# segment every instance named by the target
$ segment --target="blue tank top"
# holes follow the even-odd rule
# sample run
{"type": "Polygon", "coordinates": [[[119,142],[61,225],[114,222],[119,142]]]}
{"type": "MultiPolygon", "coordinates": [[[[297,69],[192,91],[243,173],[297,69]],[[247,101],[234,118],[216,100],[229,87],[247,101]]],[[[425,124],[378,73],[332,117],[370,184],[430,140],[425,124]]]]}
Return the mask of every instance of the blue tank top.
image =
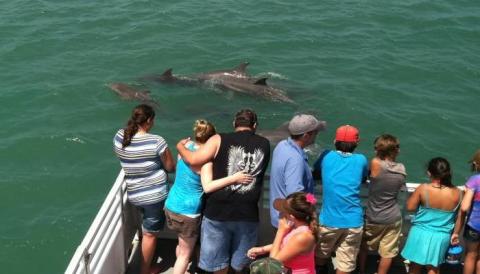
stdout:
{"type": "MultiPolygon", "coordinates": [[[[203,188],[202,187],[199,175],[190,169],[189,165],[184,162],[183,159],[177,160],[176,171],[176,177],[173,186],[170,191],[166,200],[165,207],[172,212],[184,215],[197,215],[201,213],[202,205],[203,188]]],[[[193,142],[186,148],[191,151],[195,151],[193,142]]]]}
{"type": "Polygon", "coordinates": [[[457,210],[461,202],[462,198],[462,192],[460,192],[460,198],[458,203],[456,207],[452,210],[445,210],[434,208],[429,207],[428,190],[425,190],[425,206],[420,205],[412,223],[414,225],[425,229],[426,230],[438,232],[450,233],[454,228],[457,210]]]}

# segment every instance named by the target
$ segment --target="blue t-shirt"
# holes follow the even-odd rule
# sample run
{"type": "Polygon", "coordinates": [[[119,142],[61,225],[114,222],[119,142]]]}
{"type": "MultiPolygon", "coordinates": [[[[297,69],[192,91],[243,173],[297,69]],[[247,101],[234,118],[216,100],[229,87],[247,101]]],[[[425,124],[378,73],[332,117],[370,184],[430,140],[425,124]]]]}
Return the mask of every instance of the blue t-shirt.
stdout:
{"type": "Polygon", "coordinates": [[[480,231],[480,174],[476,174],[476,175],[471,176],[467,182],[466,183],[466,188],[471,190],[475,193],[474,194],[471,210],[469,215],[467,224],[472,228],[478,231],[480,231]]]}
{"type": "Polygon", "coordinates": [[[274,227],[278,227],[279,212],[273,208],[273,201],[278,198],[284,198],[292,193],[301,191],[314,194],[314,181],[312,176],[312,172],[308,164],[308,157],[301,147],[296,144],[291,138],[289,138],[280,142],[273,151],[272,162],[270,174],[270,209],[271,223],[274,227]]]}
{"type": "MultiPolygon", "coordinates": [[[[191,170],[189,166],[181,159],[177,160],[176,173],[176,177],[173,185],[168,195],[165,205],[166,208],[172,212],[184,215],[196,215],[201,213],[202,205],[203,188],[202,187],[200,177],[198,174],[191,170]]],[[[193,152],[194,150],[192,142],[191,145],[186,147],[193,152]]]]}
{"type": "Polygon", "coordinates": [[[314,166],[316,170],[321,170],[323,190],[322,198],[323,198],[322,208],[319,216],[320,224],[324,226],[339,228],[355,228],[363,226],[363,210],[360,198],[360,186],[366,177],[368,170],[367,160],[365,156],[361,154],[344,153],[337,151],[329,151],[322,159],[317,160],[314,166]]]}

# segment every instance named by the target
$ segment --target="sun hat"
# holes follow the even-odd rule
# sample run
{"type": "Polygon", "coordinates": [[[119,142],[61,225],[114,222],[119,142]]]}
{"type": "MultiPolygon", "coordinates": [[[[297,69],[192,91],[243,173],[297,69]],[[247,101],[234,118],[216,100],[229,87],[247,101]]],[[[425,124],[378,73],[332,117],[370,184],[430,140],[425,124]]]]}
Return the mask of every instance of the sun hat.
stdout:
{"type": "Polygon", "coordinates": [[[317,120],[313,115],[305,114],[296,114],[290,121],[288,125],[288,130],[291,135],[299,135],[312,131],[317,130],[321,130],[325,129],[326,125],[326,122],[317,120]]]}
{"type": "Polygon", "coordinates": [[[288,199],[278,198],[276,200],[275,198],[273,205],[276,210],[280,212],[287,213],[289,214],[293,212],[291,211],[294,211],[290,206],[287,200],[288,199]]]}
{"type": "Polygon", "coordinates": [[[250,273],[253,274],[279,274],[286,273],[285,269],[280,261],[277,260],[269,257],[265,257],[255,261],[250,264],[250,273]]]}
{"type": "Polygon", "coordinates": [[[341,126],[336,130],[335,141],[348,142],[358,142],[359,140],[359,130],[356,128],[350,125],[345,125],[341,126]]]}

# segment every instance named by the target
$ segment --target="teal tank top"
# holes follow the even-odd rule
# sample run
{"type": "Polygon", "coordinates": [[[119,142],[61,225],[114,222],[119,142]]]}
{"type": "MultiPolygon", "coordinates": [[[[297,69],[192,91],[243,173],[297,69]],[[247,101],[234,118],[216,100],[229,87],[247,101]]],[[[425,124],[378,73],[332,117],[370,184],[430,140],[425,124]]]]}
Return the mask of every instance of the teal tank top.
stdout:
{"type": "MultiPolygon", "coordinates": [[[[202,205],[203,188],[202,187],[199,175],[190,169],[189,165],[184,162],[183,159],[178,159],[176,167],[176,175],[174,183],[169,193],[164,206],[170,211],[178,214],[187,215],[197,215],[201,213],[202,205]]],[[[186,147],[191,151],[195,151],[193,142],[186,147]]]]}
{"type": "Polygon", "coordinates": [[[460,197],[459,202],[455,208],[451,211],[433,208],[429,207],[429,201],[428,192],[426,189],[425,194],[425,206],[420,205],[412,223],[414,225],[430,231],[442,232],[450,234],[453,229],[455,224],[456,214],[458,208],[461,202],[462,198],[462,192],[460,192],[460,197]]]}

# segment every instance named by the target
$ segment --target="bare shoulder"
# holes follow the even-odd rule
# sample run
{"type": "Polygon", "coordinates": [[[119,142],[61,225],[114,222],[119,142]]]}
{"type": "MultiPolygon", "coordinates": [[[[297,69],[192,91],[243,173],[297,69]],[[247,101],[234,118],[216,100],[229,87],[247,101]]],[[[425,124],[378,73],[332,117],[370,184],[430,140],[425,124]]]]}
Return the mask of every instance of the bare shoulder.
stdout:
{"type": "Polygon", "coordinates": [[[313,234],[309,231],[303,231],[303,232],[293,235],[293,238],[292,236],[291,241],[293,241],[300,245],[305,246],[310,246],[310,245],[315,243],[315,238],[313,234]]]}
{"type": "Polygon", "coordinates": [[[216,134],[214,135],[208,139],[207,144],[218,146],[220,145],[221,140],[221,136],[218,134],[216,134]]]}
{"type": "Polygon", "coordinates": [[[423,183],[419,185],[416,189],[413,194],[418,196],[423,197],[424,192],[428,189],[428,185],[430,184],[427,183],[423,183]]]}
{"type": "Polygon", "coordinates": [[[375,158],[372,158],[370,163],[373,167],[375,165],[379,165],[381,164],[381,160],[377,157],[373,157],[375,158]]]}
{"type": "Polygon", "coordinates": [[[379,158],[375,157],[371,159],[370,166],[370,175],[371,177],[375,177],[379,175],[381,171],[382,165],[381,166],[381,161],[379,158]]]}

